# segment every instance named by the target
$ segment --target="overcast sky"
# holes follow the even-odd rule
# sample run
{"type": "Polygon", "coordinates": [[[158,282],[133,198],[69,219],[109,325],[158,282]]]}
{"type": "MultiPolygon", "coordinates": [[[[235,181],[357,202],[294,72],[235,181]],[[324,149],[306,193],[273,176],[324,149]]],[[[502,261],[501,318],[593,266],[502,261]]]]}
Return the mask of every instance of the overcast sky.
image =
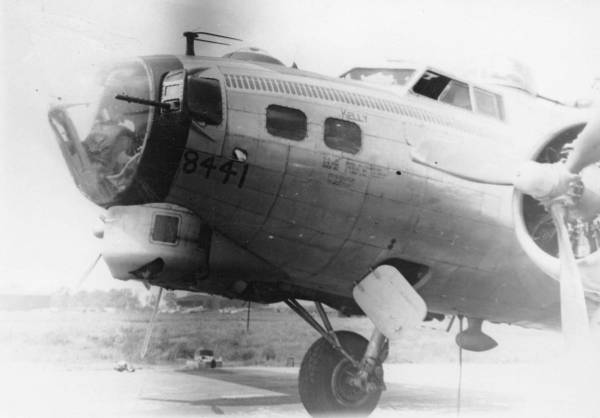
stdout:
{"type": "MultiPolygon", "coordinates": [[[[81,74],[101,61],[125,56],[161,53],[180,53],[184,51],[183,30],[199,29],[244,38],[245,45],[260,46],[289,65],[295,61],[301,68],[336,76],[352,66],[383,62],[387,59],[403,59],[430,62],[459,71],[471,71],[499,57],[517,58],[532,69],[540,93],[567,99],[585,96],[593,78],[600,75],[600,24],[600,2],[584,1],[388,1],[378,0],[348,1],[245,1],[127,0],[83,1],[3,0],[1,20],[2,40],[0,54],[1,84],[0,216],[0,292],[11,290],[50,290],[71,285],[97,254],[97,241],[90,233],[100,211],[82,197],[71,181],[47,122],[46,113],[50,103],[73,87],[81,74]]],[[[117,282],[108,278],[106,268],[100,266],[86,287],[110,287],[117,282]]],[[[230,49],[206,44],[196,46],[211,55],[227,53],[230,49]]]]}

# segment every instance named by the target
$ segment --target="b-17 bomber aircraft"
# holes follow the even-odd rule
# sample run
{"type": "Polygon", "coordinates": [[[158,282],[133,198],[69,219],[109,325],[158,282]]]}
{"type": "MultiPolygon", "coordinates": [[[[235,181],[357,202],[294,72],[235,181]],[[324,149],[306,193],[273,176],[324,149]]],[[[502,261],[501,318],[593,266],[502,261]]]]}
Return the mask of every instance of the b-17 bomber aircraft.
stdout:
{"type": "Polygon", "coordinates": [[[593,309],[600,286],[600,183],[600,119],[589,119],[590,113],[538,96],[515,76],[495,84],[476,83],[429,66],[356,67],[337,79],[288,67],[259,49],[246,49],[220,57],[195,56],[194,41],[208,33],[186,32],[187,50],[185,56],[144,56],[101,69],[84,103],[61,103],[51,107],[48,118],[74,181],[85,197],[107,211],[95,235],[103,241],[101,254],[115,279],[140,281],[157,287],[208,293],[263,303],[284,302],[322,336],[307,351],[298,374],[301,401],[310,414],[351,413],[370,414],[385,388],[382,367],[390,341],[401,337],[402,330],[432,318],[451,315],[466,316],[470,326],[456,337],[460,347],[480,352],[494,347],[496,342],[481,331],[482,321],[557,328],[561,321],[565,335],[575,342],[587,334],[588,309],[593,309]],[[353,332],[332,330],[323,304],[348,314],[366,314],[375,325],[369,340],[353,332]],[[314,301],[320,322],[297,300],[314,301]]]}

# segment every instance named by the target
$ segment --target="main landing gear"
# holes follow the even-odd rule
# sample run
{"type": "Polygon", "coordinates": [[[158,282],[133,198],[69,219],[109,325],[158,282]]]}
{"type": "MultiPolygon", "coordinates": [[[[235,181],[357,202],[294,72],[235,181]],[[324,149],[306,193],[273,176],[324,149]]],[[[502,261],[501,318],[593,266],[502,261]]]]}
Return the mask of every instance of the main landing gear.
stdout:
{"type": "Polygon", "coordinates": [[[385,387],[382,364],[388,353],[388,341],[376,328],[369,341],[354,332],[344,331],[334,331],[321,302],[315,302],[316,308],[323,324],[322,325],[301,305],[294,299],[289,299],[284,302],[322,336],[308,350],[301,363],[299,375],[299,390],[301,401],[308,412],[313,416],[338,414],[367,416],[374,410],[385,387]]]}

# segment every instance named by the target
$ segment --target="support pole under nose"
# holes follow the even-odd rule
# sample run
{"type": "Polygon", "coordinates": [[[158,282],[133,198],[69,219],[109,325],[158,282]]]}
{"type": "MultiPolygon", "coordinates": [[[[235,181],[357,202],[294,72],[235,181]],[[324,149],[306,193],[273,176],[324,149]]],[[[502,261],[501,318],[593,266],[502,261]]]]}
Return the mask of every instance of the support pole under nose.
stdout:
{"type": "Polygon", "coordinates": [[[154,309],[149,323],[147,329],[144,340],[140,357],[142,359],[144,359],[147,353],[156,317],[158,312],[159,306],[161,300],[163,289],[162,287],[159,287],[159,291],[156,299],[154,309]]]}

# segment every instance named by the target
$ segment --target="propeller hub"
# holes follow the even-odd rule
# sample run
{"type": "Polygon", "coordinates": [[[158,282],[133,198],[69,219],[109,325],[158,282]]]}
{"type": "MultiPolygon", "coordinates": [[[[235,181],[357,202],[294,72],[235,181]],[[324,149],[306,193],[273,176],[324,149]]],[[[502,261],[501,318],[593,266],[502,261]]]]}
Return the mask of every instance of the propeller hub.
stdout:
{"type": "Polygon", "coordinates": [[[600,166],[592,165],[582,170],[581,175],[581,180],[582,184],[580,193],[580,197],[576,208],[577,216],[586,222],[590,222],[597,218],[600,213],[600,182],[597,180],[600,179],[600,166]]]}
{"type": "Polygon", "coordinates": [[[540,201],[548,201],[565,197],[572,197],[572,190],[576,189],[576,185],[579,179],[579,176],[568,171],[566,167],[563,163],[546,164],[533,161],[528,161],[520,167],[517,173],[514,184],[515,188],[521,192],[529,195],[540,201]]]}

